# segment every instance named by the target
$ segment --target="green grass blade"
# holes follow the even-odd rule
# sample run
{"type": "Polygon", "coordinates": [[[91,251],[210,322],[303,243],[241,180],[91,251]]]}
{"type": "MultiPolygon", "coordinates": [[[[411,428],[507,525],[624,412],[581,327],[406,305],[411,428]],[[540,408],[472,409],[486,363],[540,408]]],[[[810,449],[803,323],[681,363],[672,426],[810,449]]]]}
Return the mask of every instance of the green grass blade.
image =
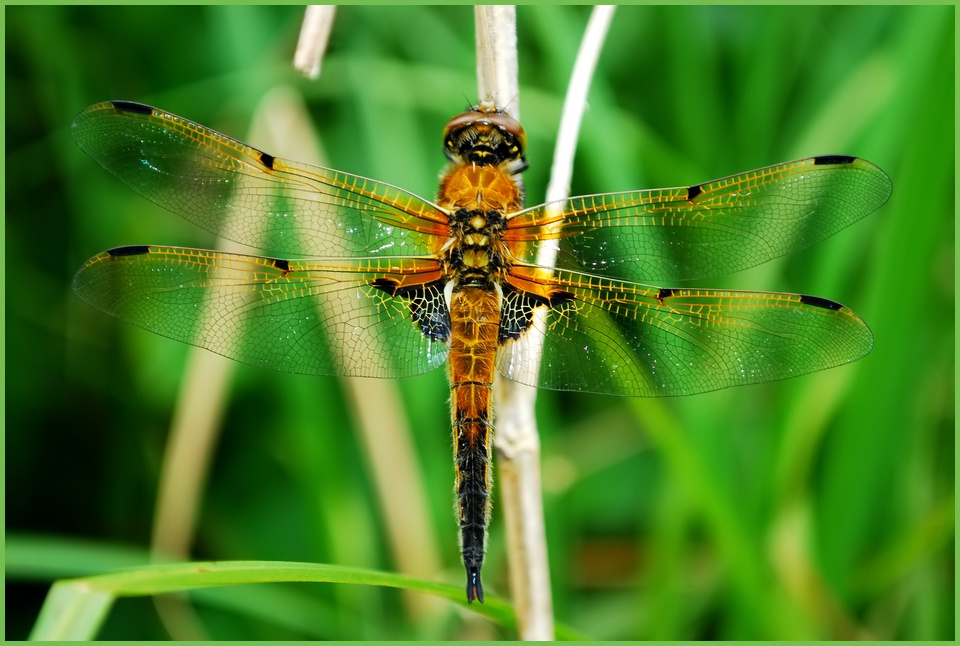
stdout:
{"type": "MultiPolygon", "coordinates": [[[[441,597],[466,606],[462,589],[458,586],[434,583],[396,574],[356,568],[323,564],[258,561],[232,561],[228,562],[197,562],[158,565],[58,582],[51,589],[32,634],[31,639],[93,639],[106,616],[113,599],[117,597],[155,595],[209,587],[243,584],[289,582],[321,582],[372,585],[417,591],[441,597]]],[[[515,629],[515,611],[504,601],[489,597],[485,604],[473,604],[468,608],[507,628],[515,629]]],[[[566,626],[557,626],[557,634],[563,639],[582,639],[581,635],[566,626]]]]}
{"type": "Polygon", "coordinates": [[[5,536],[5,572],[8,580],[14,579],[40,581],[82,577],[115,570],[141,567],[158,559],[152,558],[148,549],[127,544],[67,536],[12,532],[5,536]]]}
{"type": "Polygon", "coordinates": [[[93,639],[106,617],[115,597],[111,592],[90,588],[83,579],[55,582],[45,601],[30,637],[31,640],[46,641],[69,641],[93,639]]]}

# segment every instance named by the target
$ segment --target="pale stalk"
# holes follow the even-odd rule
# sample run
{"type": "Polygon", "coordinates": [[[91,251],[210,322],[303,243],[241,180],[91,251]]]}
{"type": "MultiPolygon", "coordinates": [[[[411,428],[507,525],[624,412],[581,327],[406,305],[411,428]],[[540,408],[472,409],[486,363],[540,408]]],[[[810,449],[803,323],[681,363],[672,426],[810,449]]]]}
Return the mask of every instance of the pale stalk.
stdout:
{"type": "MultiPolygon", "coordinates": [[[[195,532],[199,505],[203,497],[212,454],[217,444],[231,380],[235,368],[232,361],[193,345],[189,351],[161,467],[151,543],[151,551],[155,559],[170,558],[186,560],[189,556],[195,532]]],[[[205,639],[205,632],[199,618],[183,596],[156,596],[154,602],[161,620],[174,639],[181,640],[205,639]]],[[[215,248],[222,251],[241,253],[248,252],[243,246],[229,240],[231,221],[225,221],[215,248]]],[[[266,118],[262,106],[254,115],[252,130],[257,128],[257,120],[266,118]]],[[[216,307],[204,307],[211,317],[216,315],[216,307]]]]}
{"type": "Polygon", "coordinates": [[[509,5],[475,6],[476,42],[478,88],[480,102],[493,102],[497,108],[505,110],[516,120],[520,121],[519,100],[518,66],[515,7],[509,5]]]}
{"type": "MultiPolygon", "coordinates": [[[[188,352],[187,361],[176,402],[161,466],[151,541],[151,553],[155,559],[172,558],[185,561],[190,553],[195,531],[200,502],[203,496],[212,455],[218,440],[234,367],[231,361],[221,356],[192,346],[188,352]]],[[[182,595],[161,595],[153,598],[161,622],[175,640],[199,640],[208,639],[198,616],[182,595]]]]}
{"type": "MultiPolygon", "coordinates": [[[[387,379],[346,378],[341,380],[352,424],[359,434],[368,472],[373,482],[385,529],[385,540],[398,572],[424,579],[436,579],[442,567],[438,556],[441,552],[426,505],[427,496],[416,454],[413,450],[412,431],[407,421],[396,381],[387,379]]],[[[276,88],[264,97],[264,104],[273,118],[269,121],[270,131],[262,133],[260,140],[273,142],[273,149],[287,151],[289,157],[318,166],[326,163],[308,113],[299,93],[289,88],[276,88]]],[[[415,623],[429,622],[445,607],[438,600],[421,594],[404,591],[403,598],[408,614],[415,623]]],[[[388,349],[367,347],[370,353],[386,353],[388,349]]],[[[317,308],[322,317],[324,302],[318,302],[317,308]]],[[[336,347],[335,352],[346,352],[345,348],[336,347]]]]}
{"type": "Polygon", "coordinates": [[[315,79],[320,75],[323,57],[326,50],[335,14],[335,6],[329,5],[309,5],[306,9],[294,57],[294,66],[297,71],[311,79],[315,79]]]}
{"type": "MultiPolygon", "coordinates": [[[[172,421],[161,469],[151,544],[154,557],[188,559],[195,531],[198,508],[203,495],[212,454],[217,442],[234,366],[232,362],[212,353],[193,347],[189,353],[172,421]]],[[[424,577],[434,576],[440,568],[437,558],[436,538],[429,530],[422,483],[416,475],[416,465],[410,454],[409,430],[403,422],[395,387],[373,386],[348,380],[345,387],[366,447],[371,473],[379,476],[377,488],[387,521],[388,539],[400,571],[424,577]],[[376,441],[373,437],[375,423],[357,402],[370,400],[394,403],[392,419],[397,420],[384,435],[407,439],[396,442],[376,441]],[[389,459],[385,460],[378,447],[392,446],[389,459]],[[387,472],[396,476],[389,484],[385,480],[387,472]],[[405,509],[406,519],[399,518],[398,509],[405,509]],[[410,486],[396,487],[396,482],[405,482],[410,486]],[[391,497],[403,497],[402,504],[391,497]]],[[[271,149],[291,151],[294,144],[305,142],[304,132],[310,129],[302,109],[297,112],[289,94],[280,93],[266,95],[255,115],[250,138],[271,149]],[[278,112],[284,124],[301,124],[294,132],[276,128],[278,112]]],[[[334,8],[330,6],[309,6],[306,11],[294,62],[295,68],[314,78],[318,75],[334,17],[334,8]]],[[[154,599],[161,620],[174,638],[199,640],[206,637],[202,624],[191,606],[180,596],[161,596],[154,599]]],[[[407,607],[413,619],[421,619],[438,608],[438,602],[418,595],[404,595],[407,607]]],[[[243,247],[221,236],[216,247],[225,251],[246,252],[243,247]]],[[[315,146],[291,157],[319,163],[319,152],[315,146]]],[[[229,230],[230,222],[225,224],[224,234],[229,230]]]]}
{"type": "MultiPolygon", "coordinates": [[[[495,438],[498,460],[498,471],[510,562],[511,586],[521,639],[553,639],[552,607],[543,516],[538,432],[536,427],[535,410],[536,389],[505,379],[497,379],[497,434],[495,438]]],[[[551,208],[559,209],[568,195],[575,148],[591,78],[614,11],[612,6],[594,8],[581,44],[565,100],[546,200],[554,204],[551,208]]],[[[481,85],[480,96],[502,97],[497,106],[512,105],[511,115],[518,119],[518,100],[509,94],[497,95],[481,85]]],[[[554,245],[542,245],[538,251],[537,264],[546,267],[553,266],[556,250],[554,245]]],[[[482,48],[481,27],[485,23],[478,8],[478,60],[482,62],[489,56],[482,48]]],[[[478,73],[479,79],[499,79],[508,75],[503,71],[478,73]]],[[[541,309],[535,313],[539,321],[530,329],[543,329],[546,312],[541,309]]],[[[542,344],[542,338],[531,334],[526,342],[530,344],[542,344]]],[[[500,36],[501,41],[511,42],[506,36],[500,36]]],[[[499,42],[495,36],[486,42],[499,42]]],[[[515,30],[515,21],[509,26],[515,30]]]]}
{"type": "MultiPolygon", "coordinates": [[[[175,407],[161,470],[151,547],[155,558],[188,559],[195,533],[198,511],[204,492],[212,454],[217,443],[235,364],[230,360],[195,346],[189,350],[186,367],[175,407]]],[[[175,639],[203,639],[205,631],[193,608],[178,596],[157,596],[154,603],[165,626],[175,639]]],[[[273,135],[272,121],[278,119],[278,111],[268,93],[255,110],[248,138],[269,149],[288,149],[293,138],[273,135]]],[[[241,224],[227,220],[223,225],[215,247],[220,251],[249,254],[249,249],[230,240],[230,228],[241,224]]],[[[213,316],[217,315],[215,307],[204,308],[213,316]]],[[[234,338],[240,334],[240,330],[234,330],[234,338]]]]}
{"type": "MultiPolygon", "coordinates": [[[[410,433],[393,381],[348,379],[343,382],[355,427],[360,431],[370,472],[374,479],[387,529],[387,541],[400,572],[423,578],[435,578],[441,567],[437,557],[439,550],[425,505],[426,494],[411,447],[410,433]],[[377,402],[375,415],[366,402],[377,402]]],[[[196,520],[212,453],[218,437],[234,362],[199,348],[191,348],[163,461],[151,548],[158,557],[188,558],[195,530],[196,520]]],[[[280,87],[266,94],[257,109],[249,138],[268,150],[284,150],[287,156],[318,165],[321,155],[310,134],[312,127],[299,95],[280,87]]],[[[168,630],[175,638],[203,638],[203,629],[198,619],[181,597],[157,597],[157,608],[168,630]]],[[[414,621],[426,620],[442,606],[435,600],[416,594],[404,594],[405,604],[414,621]]],[[[244,253],[250,250],[221,237],[216,246],[220,250],[244,253]]],[[[229,235],[230,222],[225,223],[223,234],[229,235]]]]}
{"type": "MultiPolygon", "coordinates": [[[[386,530],[386,539],[398,570],[402,573],[427,579],[434,578],[441,569],[438,541],[426,507],[427,495],[413,448],[412,433],[406,419],[396,383],[389,380],[352,378],[343,380],[342,384],[355,426],[361,437],[364,456],[374,483],[386,530]]],[[[294,68],[310,78],[318,77],[335,15],[335,7],[330,5],[309,5],[306,10],[294,58],[294,68]]],[[[411,617],[415,622],[427,621],[443,609],[437,600],[417,594],[404,593],[404,602],[411,617]]],[[[318,165],[323,162],[319,149],[311,147],[299,156],[299,160],[318,165]]],[[[310,128],[304,113],[304,128],[296,137],[303,141],[310,128]]]]}
{"type": "MultiPolygon", "coordinates": [[[[498,377],[494,384],[496,420],[494,442],[497,456],[496,477],[506,537],[511,594],[517,618],[518,637],[524,640],[553,640],[553,621],[542,502],[539,440],[533,410],[535,389],[498,377]]],[[[492,103],[519,121],[518,61],[516,47],[516,14],[514,6],[483,6],[475,8],[477,47],[478,87],[480,101],[492,103]]]]}

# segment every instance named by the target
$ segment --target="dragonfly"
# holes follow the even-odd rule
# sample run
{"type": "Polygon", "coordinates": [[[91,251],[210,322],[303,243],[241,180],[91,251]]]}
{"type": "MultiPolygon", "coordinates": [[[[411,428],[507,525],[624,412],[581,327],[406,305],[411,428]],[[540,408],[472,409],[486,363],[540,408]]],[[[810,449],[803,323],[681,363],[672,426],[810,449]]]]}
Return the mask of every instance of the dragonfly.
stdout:
{"type": "Polygon", "coordinates": [[[335,170],[282,159],[161,109],[127,101],[109,101],[86,108],[71,124],[73,140],[96,162],[147,199],[214,233],[276,256],[252,255],[160,245],[119,246],[88,259],[72,283],[79,297],[97,309],[154,332],[250,364],[292,373],[390,378],[418,375],[446,365],[449,377],[459,535],[468,602],[483,601],[481,573],[487,538],[494,417],[492,390],[495,373],[533,387],[635,397],[680,396],[788,378],[852,362],[866,355],[874,345],[870,328],[851,309],[820,296],[656,285],[736,272],[813,245],[880,208],[891,194],[892,182],[880,168],[861,158],[839,154],[809,157],[690,186],[588,195],[526,208],[520,174],[527,168],[525,132],[519,122],[489,103],[476,105],[447,122],[442,141],[447,162],[433,202],[387,183],[335,170]],[[557,254],[552,264],[537,263],[541,245],[557,254]]]}

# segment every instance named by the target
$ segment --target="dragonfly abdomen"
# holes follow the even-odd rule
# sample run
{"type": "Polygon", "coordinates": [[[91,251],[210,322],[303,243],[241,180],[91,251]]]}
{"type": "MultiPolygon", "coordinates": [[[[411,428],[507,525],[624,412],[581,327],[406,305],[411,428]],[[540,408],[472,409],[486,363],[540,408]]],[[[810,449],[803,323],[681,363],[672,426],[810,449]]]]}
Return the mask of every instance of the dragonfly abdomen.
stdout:
{"type": "Polygon", "coordinates": [[[491,477],[490,451],[493,432],[492,405],[492,388],[499,330],[499,298],[496,292],[477,287],[464,287],[453,292],[450,299],[451,331],[451,348],[449,357],[456,480],[455,488],[459,520],[462,556],[467,573],[467,601],[484,600],[480,574],[485,548],[491,477]]]}

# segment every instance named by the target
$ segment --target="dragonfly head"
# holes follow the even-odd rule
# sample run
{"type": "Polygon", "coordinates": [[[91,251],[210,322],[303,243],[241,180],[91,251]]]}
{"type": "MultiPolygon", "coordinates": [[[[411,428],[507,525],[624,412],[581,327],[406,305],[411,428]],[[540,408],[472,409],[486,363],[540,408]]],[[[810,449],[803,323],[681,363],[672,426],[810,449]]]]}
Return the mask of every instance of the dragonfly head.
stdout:
{"type": "Polygon", "coordinates": [[[447,124],[444,131],[444,152],[451,161],[462,163],[472,163],[480,165],[499,165],[505,163],[520,167],[512,169],[513,173],[522,172],[526,167],[525,153],[526,136],[520,123],[501,110],[484,106],[474,106],[468,111],[453,117],[447,124]]]}

